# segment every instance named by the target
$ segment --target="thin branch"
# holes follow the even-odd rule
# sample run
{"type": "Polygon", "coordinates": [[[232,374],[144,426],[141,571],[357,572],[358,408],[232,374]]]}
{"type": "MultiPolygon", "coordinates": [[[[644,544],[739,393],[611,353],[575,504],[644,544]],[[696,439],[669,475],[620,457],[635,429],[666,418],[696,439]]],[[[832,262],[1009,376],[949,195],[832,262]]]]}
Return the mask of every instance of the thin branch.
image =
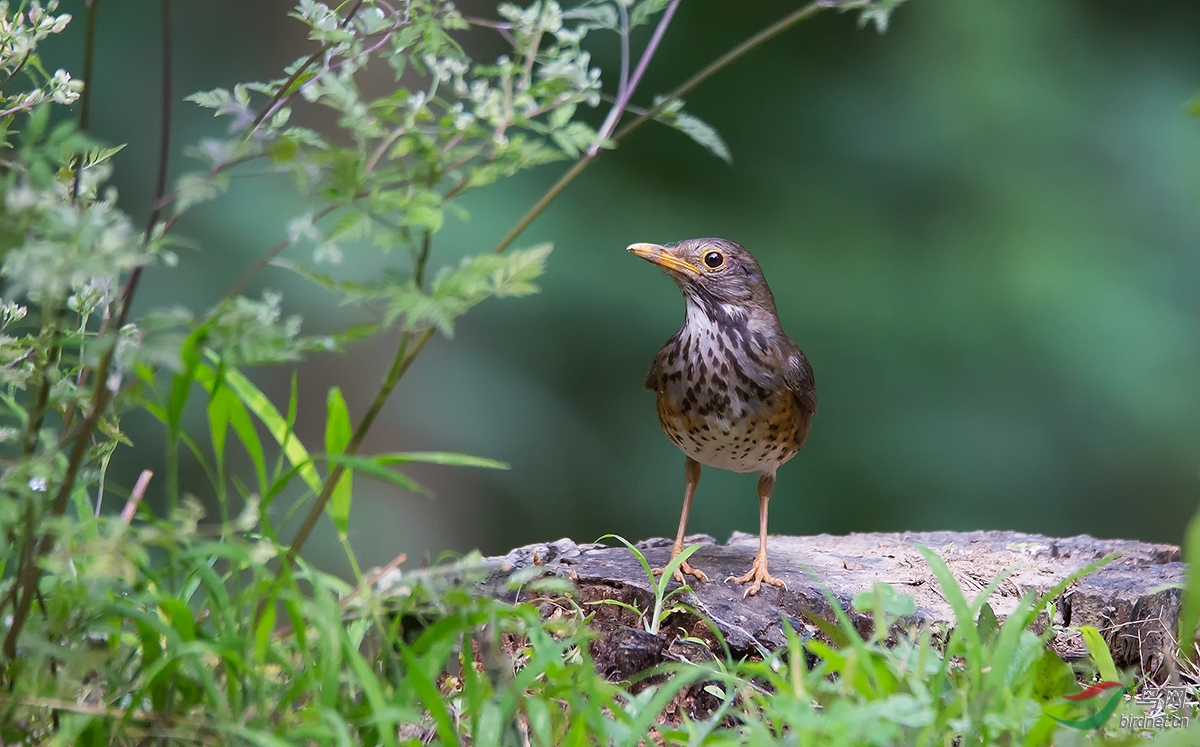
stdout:
{"type": "MultiPolygon", "coordinates": [[[[152,241],[154,231],[164,208],[163,199],[166,189],[169,165],[172,97],[172,44],[170,0],[161,0],[161,42],[162,56],[160,102],[160,143],[155,195],[143,239],[147,245],[152,241]]],[[[115,331],[118,338],[125,324],[145,266],[139,263],[131,272],[122,290],[121,297],[121,309],[118,315],[115,331]]],[[[107,369],[101,369],[101,375],[107,375],[107,369]]]]}
{"type": "MultiPolygon", "coordinates": [[[[390,367],[374,399],[355,430],[344,451],[347,456],[355,455],[399,382],[436,331],[432,327],[418,332],[405,332],[402,336],[390,367]]],[[[315,502],[309,511],[293,539],[272,584],[273,589],[289,574],[304,545],[324,512],[335,488],[346,469],[345,464],[336,464],[330,471],[315,502]]],[[[415,262],[414,277],[419,288],[423,279],[432,244],[432,232],[426,231],[423,238],[421,250],[415,262]]],[[[268,594],[260,604],[255,617],[259,618],[271,598],[268,594]]]]}
{"type": "Polygon", "coordinates": [[[151,470],[145,469],[141,473],[120,515],[120,521],[124,524],[130,524],[143,498],[153,474],[151,470]]]}
{"type": "Polygon", "coordinates": [[[426,231],[424,235],[420,252],[415,263],[414,280],[415,284],[418,289],[422,288],[424,284],[425,271],[431,250],[432,242],[432,231],[426,231]]]}
{"type": "Polygon", "coordinates": [[[619,140],[649,120],[658,116],[674,101],[678,99],[706,80],[755,48],[779,35],[799,22],[826,8],[837,7],[840,3],[827,0],[815,0],[781,19],[775,23],[747,39],[708,65],[672,91],[648,111],[618,130],[613,139],[619,140]]]}
{"type": "Polygon", "coordinates": [[[617,6],[620,19],[620,37],[621,43],[620,66],[618,88],[618,99],[622,92],[626,91],[628,86],[630,58],[630,35],[628,11],[624,4],[617,2],[617,6]]]}
{"type": "MultiPolygon", "coordinates": [[[[271,247],[249,268],[242,274],[225,295],[223,299],[231,299],[242,293],[255,276],[290,245],[290,240],[286,237],[271,247]]],[[[324,218],[334,211],[338,206],[330,205],[315,214],[312,219],[314,223],[324,218]]]]}
{"type": "Polygon", "coordinates": [[[494,253],[502,253],[527,229],[529,225],[541,215],[549,205],[592,161],[595,157],[584,155],[548,189],[494,248],[494,253]]]}
{"type": "MultiPolygon", "coordinates": [[[[267,104],[259,113],[253,121],[245,136],[247,140],[253,135],[265,120],[286,103],[295,92],[291,89],[313,64],[323,56],[328,49],[330,45],[326,42],[299,66],[278,90],[267,104]]],[[[361,7],[365,0],[356,0],[338,27],[344,29],[350,23],[361,7]]]]}
{"type": "Polygon", "coordinates": [[[657,49],[681,1],[673,0],[665,10],[642,54],[634,71],[626,86],[618,92],[618,97],[599,130],[595,142],[588,148],[587,155],[589,159],[594,158],[603,144],[613,132],[657,49]]]}
{"type": "MultiPolygon", "coordinates": [[[[91,90],[93,86],[95,37],[96,27],[96,17],[100,0],[88,0],[85,27],[83,72],[82,76],[83,88],[80,94],[80,105],[79,126],[80,130],[86,131],[89,123],[90,113],[91,90]]],[[[77,199],[83,165],[83,157],[79,156],[76,161],[75,172],[72,188],[72,198],[77,199]]]]}
{"type": "MultiPolygon", "coordinates": [[[[93,404],[75,440],[63,479],[50,509],[49,518],[57,518],[63,515],[90,442],[90,436],[106,407],[112,392],[106,384],[107,375],[116,347],[115,341],[107,348],[99,366],[93,393],[93,404]]],[[[9,629],[3,644],[3,652],[6,659],[15,660],[17,639],[28,616],[41,574],[36,560],[49,552],[55,538],[51,531],[44,532],[34,554],[19,569],[14,585],[19,588],[9,629]]]]}
{"type": "MultiPolygon", "coordinates": [[[[797,23],[825,8],[836,7],[837,3],[829,0],[816,0],[781,19],[735,47],[701,70],[671,92],[647,112],[618,130],[612,137],[612,141],[620,141],[646,122],[660,114],[670,103],[756,47],[773,38],[797,23]]],[[[495,247],[493,252],[500,253],[506,250],[545,210],[549,205],[594,159],[594,155],[585,154],[547,190],[495,247]]]]}
{"type": "Polygon", "coordinates": [[[163,198],[166,192],[170,151],[171,118],[172,106],[172,43],[170,5],[170,0],[160,0],[162,27],[161,31],[162,61],[160,115],[160,138],[159,157],[155,196],[146,231],[147,242],[164,209],[163,198]]]}
{"type": "Polygon", "coordinates": [[[24,55],[19,63],[0,84],[0,90],[3,90],[12,79],[23,69],[27,62],[32,51],[27,51],[24,55]]]}
{"type": "MultiPolygon", "coordinates": [[[[119,342],[120,332],[126,323],[133,295],[142,270],[140,266],[133,270],[120,298],[121,309],[118,316],[113,340],[104,353],[99,364],[93,390],[92,405],[76,436],[62,482],[50,508],[49,518],[55,519],[63,515],[77,479],[90,443],[92,433],[103,414],[113,393],[108,384],[108,374],[119,342]]],[[[17,640],[28,616],[33,599],[36,595],[41,573],[37,560],[49,552],[53,545],[54,535],[50,530],[42,533],[35,554],[19,567],[14,584],[20,590],[16,593],[12,620],[3,644],[3,655],[9,660],[15,659],[17,640]]],[[[163,17],[163,127],[157,200],[161,199],[165,183],[166,159],[169,144],[168,137],[170,97],[170,31],[169,0],[160,0],[163,17]]],[[[153,211],[147,233],[148,240],[158,213],[153,211]]],[[[89,9],[94,13],[97,0],[93,0],[89,9]]]]}
{"type": "MultiPolygon", "coordinates": [[[[353,434],[344,452],[347,457],[356,455],[362,443],[396,386],[434,333],[434,327],[416,333],[407,332],[402,336],[391,365],[371,405],[353,434]]],[[[307,540],[324,512],[334,489],[346,471],[345,463],[334,465],[322,486],[322,490],[293,539],[272,584],[273,589],[289,573],[307,540]]],[[[260,616],[269,600],[269,594],[260,603],[256,618],[260,616]]]]}

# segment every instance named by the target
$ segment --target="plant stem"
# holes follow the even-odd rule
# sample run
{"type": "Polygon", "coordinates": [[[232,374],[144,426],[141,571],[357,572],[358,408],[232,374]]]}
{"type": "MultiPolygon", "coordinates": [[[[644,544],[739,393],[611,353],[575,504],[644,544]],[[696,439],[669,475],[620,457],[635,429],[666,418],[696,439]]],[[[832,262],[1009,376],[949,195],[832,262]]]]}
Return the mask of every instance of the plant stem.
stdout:
{"type": "MultiPolygon", "coordinates": [[[[354,456],[398,383],[431,337],[435,329],[430,328],[417,333],[407,332],[402,337],[391,365],[371,405],[356,429],[344,452],[345,456],[354,456]]],[[[296,534],[276,576],[276,583],[289,571],[322,514],[332,494],[334,488],[346,470],[344,463],[333,466],[328,477],[323,484],[321,492],[296,534]]]]}
{"type": "Polygon", "coordinates": [[[682,96],[753,49],[777,36],[799,22],[826,8],[835,7],[839,4],[828,0],[816,0],[791,13],[742,42],[698,72],[663,98],[659,103],[618,131],[613,138],[618,140],[627,135],[647,121],[656,117],[675,100],[682,96]]]}
{"type": "MultiPolygon", "coordinates": [[[[390,367],[374,399],[355,430],[344,451],[347,456],[355,455],[398,384],[434,333],[434,327],[417,332],[405,332],[402,336],[390,367]]],[[[273,588],[289,573],[296,559],[324,511],[336,486],[347,469],[343,463],[332,467],[314,504],[309,511],[293,539],[273,582],[273,588]]],[[[421,249],[415,263],[414,278],[419,288],[422,284],[432,244],[432,232],[426,231],[423,237],[421,249]]],[[[260,616],[271,596],[269,593],[260,603],[256,616],[260,616]]]]}
{"type": "MultiPolygon", "coordinates": [[[[225,294],[224,299],[231,299],[242,293],[255,276],[290,245],[290,240],[286,237],[271,247],[249,268],[244,272],[225,294]]],[[[324,218],[337,209],[337,205],[329,205],[316,213],[311,220],[315,223],[324,218]]]]}
{"type": "MultiPolygon", "coordinates": [[[[113,344],[107,348],[99,366],[93,393],[93,404],[74,443],[63,480],[52,504],[49,515],[53,519],[62,516],[75,483],[90,441],[91,434],[109,401],[111,391],[106,384],[107,375],[116,347],[116,339],[113,344]]],[[[27,617],[41,576],[37,561],[51,549],[54,538],[52,533],[48,531],[42,534],[35,553],[19,569],[14,584],[19,587],[11,624],[3,644],[3,654],[10,662],[16,657],[16,641],[27,617]]]]}
{"type": "Polygon", "coordinates": [[[620,21],[619,33],[621,42],[619,79],[618,84],[618,97],[627,88],[628,84],[630,59],[629,18],[628,11],[624,4],[616,3],[620,21]]]}
{"type": "Polygon", "coordinates": [[[166,192],[170,150],[172,99],[172,45],[170,0],[161,0],[161,40],[162,48],[159,159],[155,195],[150,217],[148,221],[146,233],[149,238],[164,209],[163,198],[166,192]]]}
{"type": "MultiPolygon", "coordinates": [[[[307,71],[329,48],[329,44],[324,44],[299,66],[277,91],[268,103],[258,114],[247,131],[244,139],[249,139],[267,118],[284,105],[295,91],[291,90],[296,83],[307,71]]],[[[364,0],[356,0],[339,26],[342,30],[350,23],[361,7],[364,0]]]]}
{"type": "MultiPolygon", "coordinates": [[[[119,301],[121,307],[112,341],[102,357],[96,373],[91,407],[75,439],[62,482],[50,508],[49,519],[55,519],[63,515],[88,449],[93,431],[104,412],[112,394],[107,380],[122,330],[125,325],[142,266],[134,269],[126,283],[119,301]]],[[[10,661],[16,657],[16,643],[27,617],[41,577],[38,560],[51,550],[54,540],[53,532],[44,531],[37,545],[36,552],[19,566],[14,584],[19,590],[16,594],[12,621],[3,644],[3,655],[10,661]]],[[[163,129],[160,157],[157,201],[161,199],[165,184],[169,143],[170,75],[170,31],[169,0],[161,0],[163,53],[163,98],[162,107],[163,129]]],[[[89,27],[94,31],[94,13],[98,0],[89,3],[89,27]]],[[[152,212],[146,236],[147,242],[158,214],[158,210],[152,212]]],[[[85,68],[90,68],[90,59],[85,61],[85,68]]],[[[75,180],[76,190],[79,182],[78,175],[75,180]]]]}
{"type": "MultiPolygon", "coordinates": [[[[83,89],[80,95],[80,104],[79,129],[86,131],[89,122],[91,93],[94,67],[94,48],[97,10],[100,0],[88,0],[85,27],[83,71],[83,89]]],[[[72,186],[72,199],[77,198],[83,161],[82,155],[76,159],[75,175],[72,186]]]]}
{"type": "MultiPolygon", "coordinates": [[[[145,244],[150,244],[155,229],[163,210],[163,198],[165,194],[169,163],[170,145],[172,82],[172,43],[170,15],[170,0],[160,0],[162,26],[161,33],[162,52],[160,118],[160,138],[159,159],[155,194],[145,233],[145,244]]],[[[139,264],[131,272],[122,290],[121,301],[121,310],[116,327],[117,336],[123,327],[143,272],[144,264],[139,264]]]]}
{"type": "MultiPolygon", "coordinates": [[[[746,40],[715,60],[671,92],[647,112],[618,130],[612,137],[612,141],[620,141],[646,122],[661,113],[666,106],[748,52],[822,9],[837,6],[828,0],[816,0],[781,19],[746,40]]],[[[506,250],[545,210],[554,199],[594,160],[595,156],[588,153],[583,156],[546,191],[543,195],[518,221],[494,248],[494,252],[500,253],[506,250]]]]}
{"type": "Polygon", "coordinates": [[[619,88],[617,99],[599,130],[595,141],[587,151],[588,158],[594,158],[614,130],[656,51],[681,1],[673,0],[665,10],[648,43],[627,85],[619,88]]]}

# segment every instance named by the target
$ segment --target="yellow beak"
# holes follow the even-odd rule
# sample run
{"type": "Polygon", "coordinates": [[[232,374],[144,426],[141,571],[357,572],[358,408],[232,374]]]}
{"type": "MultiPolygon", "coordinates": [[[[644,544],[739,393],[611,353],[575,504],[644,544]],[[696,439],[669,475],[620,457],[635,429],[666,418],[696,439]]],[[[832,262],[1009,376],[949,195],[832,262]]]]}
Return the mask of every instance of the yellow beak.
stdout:
{"type": "Polygon", "coordinates": [[[649,243],[636,243],[629,246],[627,250],[642,258],[668,270],[686,274],[697,275],[701,274],[699,270],[688,263],[671,254],[668,249],[660,245],[649,243]]]}

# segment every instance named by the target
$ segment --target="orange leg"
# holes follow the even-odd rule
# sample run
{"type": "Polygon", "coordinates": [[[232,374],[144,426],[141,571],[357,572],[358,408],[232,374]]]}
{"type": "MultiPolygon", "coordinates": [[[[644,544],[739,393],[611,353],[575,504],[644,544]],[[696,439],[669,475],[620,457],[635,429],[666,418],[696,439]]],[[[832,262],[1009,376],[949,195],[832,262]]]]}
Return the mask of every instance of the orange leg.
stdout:
{"type": "Polygon", "coordinates": [[[758,485],[758,493],[760,508],[760,521],[759,550],[749,572],[739,577],[730,576],[727,580],[732,580],[743,584],[751,582],[750,586],[745,590],[744,597],[757,594],[763,583],[769,584],[786,589],[785,582],[768,574],[767,543],[768,521],[768,504],[775,480],[775,474],[761,473],[758,485]]]}
{"type": "MultiPolygon", "coordinates": [[[[692,499],[700,478],[701,470],[701,464],[688,456],[685,466],[685,496],[679,526],[670,557],[672,560],[682,552],[690,506],[692,499]]],[[[708,581],[708,577],[701,571],[692,567],[685,560],[672,576],[680,583],[685,583],[684,574],[689,574],[701,581],[708,581]]],[[[654,568],[653,572],[660,575],[664,568],[654,568]]]]}

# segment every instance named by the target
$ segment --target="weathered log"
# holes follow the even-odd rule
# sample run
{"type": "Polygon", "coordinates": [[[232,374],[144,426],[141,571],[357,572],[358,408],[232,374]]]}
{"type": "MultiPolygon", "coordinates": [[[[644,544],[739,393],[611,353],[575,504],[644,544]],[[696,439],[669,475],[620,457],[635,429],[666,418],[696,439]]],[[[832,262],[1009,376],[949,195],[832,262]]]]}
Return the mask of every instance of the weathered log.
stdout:
{"type": "MultiPolygon", "coordinates": [[[[743,587],[725,578],[748,570],[757,548],[757,537],[736,532],[724,546],[706,535],[689,536],[688,542],[703,545],[689,561],[713,580],[690,583],[695,592],[686,601],[715,624],[735,654],[755,655],[785,644],[781,621],[785,615],[794,628],[819,636],[808,615],[835,620],[826,593],[843,609],[864,635],[872,629],[872,616],[852,610],[851,600],[880,581],[915,599],[916,613],[903,622],[953,627],[955,615],[916,546],[925,544],[944,560],[969,600],[1006,569],[1010,572],[987,601],[1002,620],[1027,592],[1044,594],[1069,575],[1112,552],[1121,557],[1069,586],[1056,602],[1055,634],[1051,644],[1065,660],[1087,656],[1082,640],[1070,626],[1089,625],[1101,630],[1119,667],[1137,667],[1157,681],[1163,678],[1174,647],[1184,568],[1178,547],[1124,540],[1103,540],[1084,535],[1062,539],[1014,532],[982,531],[770,537],[770,571],[788,584],[786,590],[765,585],[757,597],[743,598],[743,587]]],[[[629,549],[563,541],[521,547],[500,558],[489,582],[496,593],[519,596],[521,591],[502,591],[514,571],[536,565],[575,581],[584,604],[612,599],[646,610],[654,605],[651,581],[629,549]]],[[[617,605],[593,604],[596,626],[603,634],[594,646],[598,666],[614,677],[626,677],[663,659],[709,655],[694,639],[708,641],[715,652],[715,635],[696,617],[681,613],[667,621],[659,638],[642,633],[635,615],[617,605]]],[[[663,566],[669,557],[670,540],[658,538],[637,545],[652,565],[663,566]]]]}

